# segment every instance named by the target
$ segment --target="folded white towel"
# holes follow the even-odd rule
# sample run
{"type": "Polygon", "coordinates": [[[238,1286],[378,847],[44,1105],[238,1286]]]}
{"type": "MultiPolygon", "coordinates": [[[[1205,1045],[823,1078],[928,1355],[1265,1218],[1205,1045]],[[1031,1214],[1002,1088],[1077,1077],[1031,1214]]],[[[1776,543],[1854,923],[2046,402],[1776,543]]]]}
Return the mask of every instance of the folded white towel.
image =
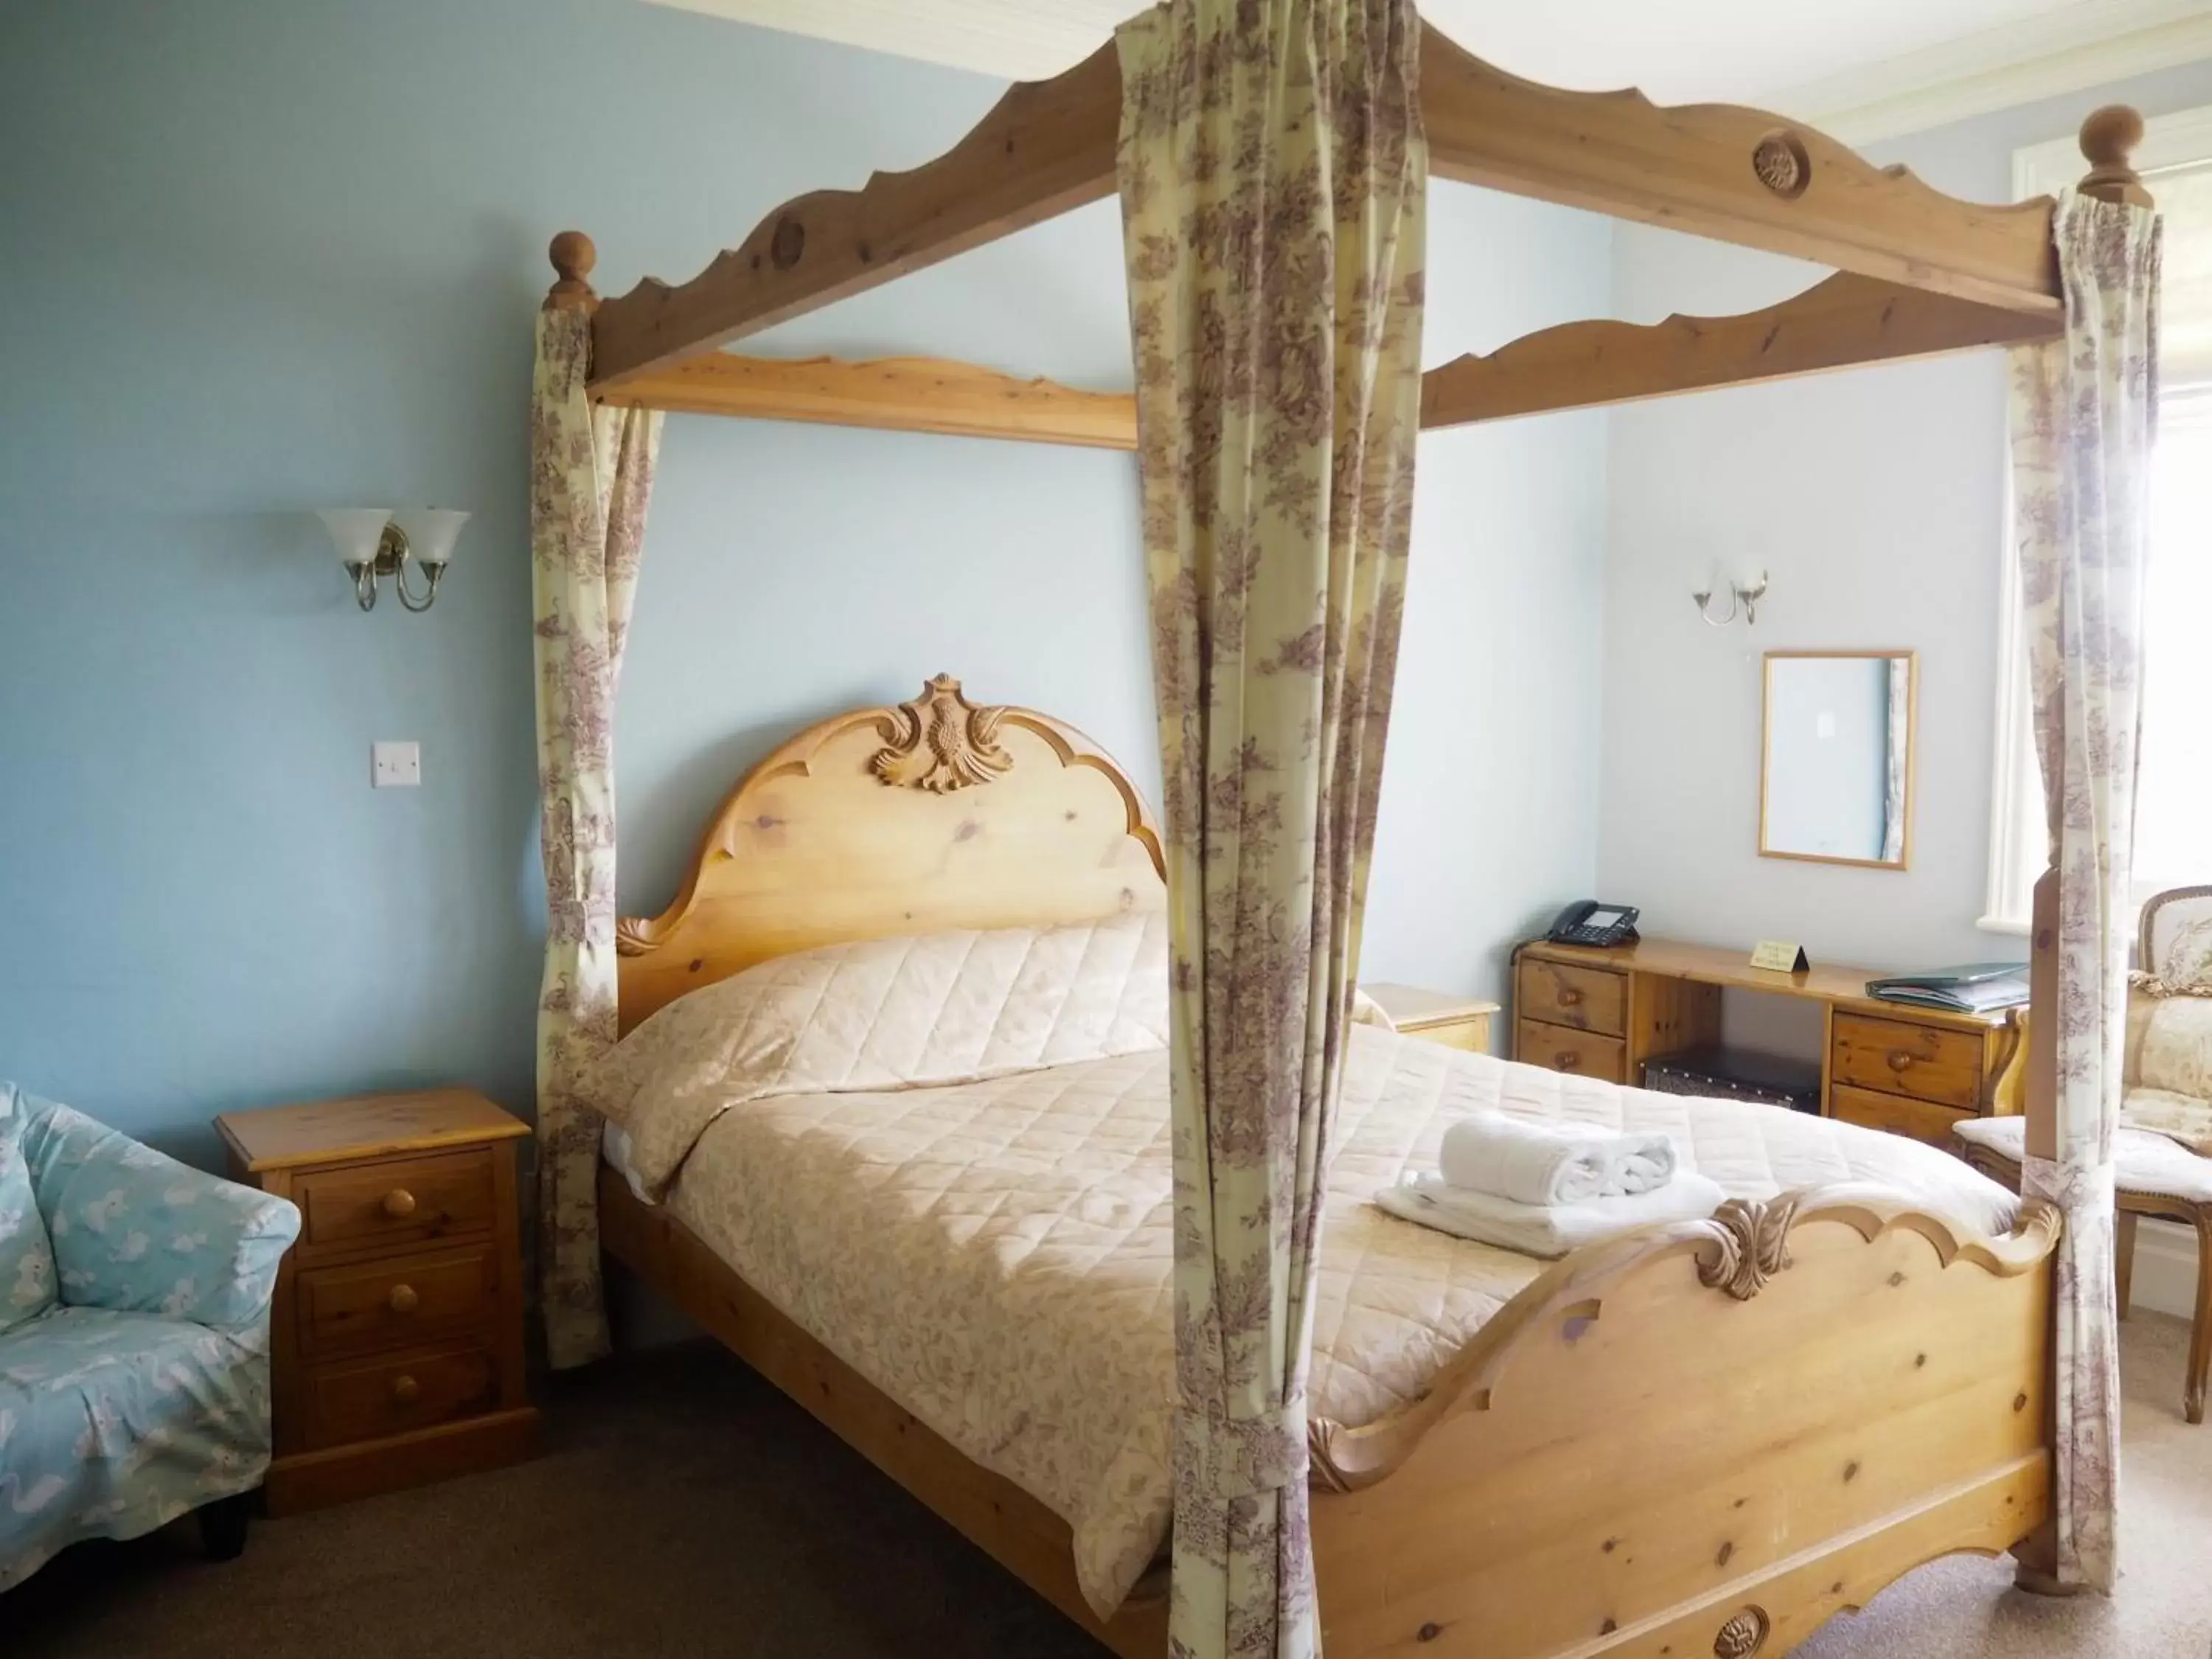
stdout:
{"type": "Polygon", "coordinates": [[[1638,1194],[1662,1186],[1674,1176],[1676,1158],[1672,1142],[1663,1133],[1622,1133],[1575,1122],[1517,1118],[1497,1112],[1479,1112],[1452,1122],[1443,1135],[1437,1165],[1444,1181],[1451,1186],[1530,1205],[1553,1205],[1638,1194]]]}
{"type": "Polygon", "coordinates": [[[1378,1192],[1374,1201],[1388,1212],[1454,1236],[1545,1258],[1559,1257],[1581,1247],[1644,1224],[1710,1217],[1726,1200],[1726,1192],[1709,1178],[1685,1171],[1666,1185],[1642,1194],[1552,1206],[1535,1206],[1455,1188],[1432,1174],[1378,1192]]]}

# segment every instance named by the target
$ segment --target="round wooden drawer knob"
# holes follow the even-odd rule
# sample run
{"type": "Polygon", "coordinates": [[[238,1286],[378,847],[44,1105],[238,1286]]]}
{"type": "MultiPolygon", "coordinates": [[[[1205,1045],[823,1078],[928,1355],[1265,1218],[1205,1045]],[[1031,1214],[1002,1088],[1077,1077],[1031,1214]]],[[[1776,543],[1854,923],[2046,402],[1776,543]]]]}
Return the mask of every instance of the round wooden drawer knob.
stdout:
{"type": "Polygon", "coordinates": [[[419,1306],[419,1294],[412,1285],[402,1283],[393,1286],[389,1295],[388,1304],[392,1311],[398,1315],[410,1315],[419,1306]]]}
{"type": "Polygon", "coordinates": [[[387,1216],[395,1218],[404,1218],[413,1214],[416,1208],[416,1200],[414,1195],[404,1188],[396,1188],[386,1194],[382,1202],[382,1209],[387,1216]]]}
{"type": "Polygon", "coordinates": [[[1557,1069],[1563,1071],[1572,1071],[1579,1067],[1581,1056],[1573,1053],[1563,1051],[1556,1054],[1554,1063],[1557,1069]]]}
{"type": "Polygon", "coordinates": [[[1907,1051],[1900,1049],[1890,1051],[1887,1057],[1887,1063],[1893,1071],[1902,1073],[1914,1063],[1914,1056],[1907,1051]]]}
{"type": "Polygon", "coordinates": [[[1560,988],[1557,994],[1557,1000],[1559,1006],[1568,1007],[1577,1006],[1583,1000],[1581,989],[1571,987],[1560,988]]]}
{"type": "Polygon", "coordinates": [[[421,1395],[421,1385],[411,1375],[403,1375],[395,1379],[392,1386],[392,1397],[396,1403],[402,1405],[413,1404],[421,1395]]]}

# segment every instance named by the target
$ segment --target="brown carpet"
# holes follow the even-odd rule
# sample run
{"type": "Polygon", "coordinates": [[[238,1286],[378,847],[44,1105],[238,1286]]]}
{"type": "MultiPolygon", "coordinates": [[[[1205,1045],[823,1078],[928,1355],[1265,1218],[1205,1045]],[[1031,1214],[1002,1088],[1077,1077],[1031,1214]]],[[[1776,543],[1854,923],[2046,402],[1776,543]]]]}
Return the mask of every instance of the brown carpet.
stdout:
{"type": "MultiPolygon", "coordinates": [[[[727,1656],[732,1659],[1099,1659],[1101,1650],[740,1364],[709,1345],[693,1345],[621,1360],[560,1385],[550,1398],[548,1456],[517,1468],[256,1527],[244,1559],[222,1565],[197,1559],[189,1524],[133,1545],[72,1551],[0,1603],[0,1651],[11,1659],[556,1659],[727,1656]]],[[[2212,1425],[2185,1426],[2179,1408],[2185,1329],[2176,1322],[2143,1316],[2127,1328],[2126,1578],[2118,1598],[2052,1602],[2013,1593],[2002,1564],[1961,1558],[1911,1574],[1856,1617],[1837,1620],[1800,1651],[1800,1659],[2206,1659],[2212,1651],[2212,1425]]]]}

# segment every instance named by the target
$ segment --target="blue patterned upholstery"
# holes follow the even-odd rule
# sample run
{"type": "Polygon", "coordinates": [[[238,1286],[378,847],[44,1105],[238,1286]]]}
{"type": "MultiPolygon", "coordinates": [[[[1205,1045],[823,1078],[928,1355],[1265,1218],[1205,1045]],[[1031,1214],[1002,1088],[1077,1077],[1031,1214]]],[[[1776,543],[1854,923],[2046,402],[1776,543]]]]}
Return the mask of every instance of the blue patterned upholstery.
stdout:
{"type": "Polygon", "coordinates": [[[55,1303],[56,1265],[45,1225],[39,1212],[15,1118],[0,1116],[0,1334],[43,1312],[55,1303]]]}
{"type": "Polygon", "coordinates": [[[298,1212],[290,1203],[197,1171],[70,1110],[0,1085],[0,1141],[18,1146],[58,1273],[59,1304],[0,1333],[0,1591],[27,1577],[60,1548],[88,1537],[137,1537],[198,1506],[253,1488],[262,1480],[270,1453],[268,1320],[279,1262],[299,1230],[298,1212]]]}

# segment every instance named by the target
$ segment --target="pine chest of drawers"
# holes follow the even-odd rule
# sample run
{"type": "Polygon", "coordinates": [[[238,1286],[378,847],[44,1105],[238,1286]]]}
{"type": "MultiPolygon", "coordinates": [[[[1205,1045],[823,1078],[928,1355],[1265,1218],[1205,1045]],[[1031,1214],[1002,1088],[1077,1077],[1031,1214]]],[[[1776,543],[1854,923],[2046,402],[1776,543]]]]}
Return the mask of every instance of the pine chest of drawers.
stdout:
{"type": "Polygon", "coordinates": [[[350,1098],[226,1115],[217,1119],[236,1180],[290,1199],[302,1211],[301,1233],[282,1267],[271,1323],[276,1454],[266,1486],[271,1513],[289,1513],[520,1460],[533,1450],[538,1417],[527,1399],[516,1162],[528,1127],[473,1091],[450,1089],[350,1098]]]}

